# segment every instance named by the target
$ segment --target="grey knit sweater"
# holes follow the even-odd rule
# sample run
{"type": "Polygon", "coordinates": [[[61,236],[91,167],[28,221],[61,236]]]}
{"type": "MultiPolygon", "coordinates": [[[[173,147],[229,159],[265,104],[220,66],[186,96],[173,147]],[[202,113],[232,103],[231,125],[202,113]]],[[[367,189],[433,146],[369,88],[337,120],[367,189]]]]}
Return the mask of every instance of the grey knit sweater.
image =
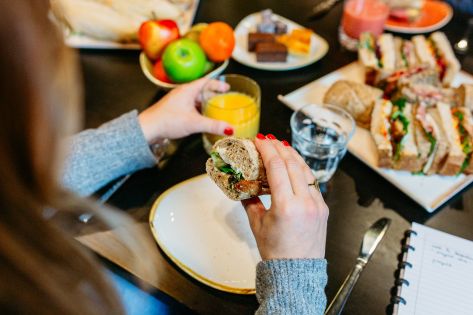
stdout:
{"type": "MultiPolygon", "coordinates": [[[[63,179],[65,186],[84,196],[88,196],[112,180],[126,174],[145,168],[154,166],[156,162],[155,158],[148,146],[139,124],[136,111],[132,111],[95,129],[84,130],[72,139],[71,150],[66,163],[63,179]]],[[[261,307],[255,312],[259,315],[266,314],[323,314],[326,304],[326,297],[324,291],[327,281],[327,275],[326,271],[327,263],[325,259],[281,259],[261,261],[257,266],[256,295],[261,307]]]]}

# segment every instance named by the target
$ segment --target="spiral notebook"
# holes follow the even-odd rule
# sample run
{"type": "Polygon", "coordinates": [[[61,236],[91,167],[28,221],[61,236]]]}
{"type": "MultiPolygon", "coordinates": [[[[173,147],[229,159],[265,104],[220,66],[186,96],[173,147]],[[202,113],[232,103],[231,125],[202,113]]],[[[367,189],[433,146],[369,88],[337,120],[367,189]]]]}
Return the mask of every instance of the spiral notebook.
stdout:
{"type": "Polygon", "coordinates": [[[448,314],[463,315],[473,315],[473,242],[413,222],[412,230],[408,231],[406,241],[403,247],[403,254],[397,285],[397,295],[394,299],[394,314],[403,315],[444,315],[448,314]]]}

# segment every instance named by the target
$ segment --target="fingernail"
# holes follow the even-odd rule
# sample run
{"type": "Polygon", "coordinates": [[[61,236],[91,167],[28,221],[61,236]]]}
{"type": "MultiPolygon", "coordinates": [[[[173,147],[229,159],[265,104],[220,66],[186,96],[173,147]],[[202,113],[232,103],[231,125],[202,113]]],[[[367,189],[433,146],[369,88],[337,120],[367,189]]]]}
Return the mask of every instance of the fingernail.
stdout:
{"type": "Polygon", "coordinates": [[[233,128],[229,127],[228,127],[224,129],[224,134],[228,136],[229,136],[233,135],[234,131],[233,128]]]}
{"type": "Polygon", "coordinates": [[[284,146],[289,147],[290,145],[286,140],[282,140],[281,142],[284,146]]]}
{"type": "Polygon", "coordinates": [[[264,140],[265,138],[265,136],[263,134],[259,133],[258,133],[256,137],[261,140],[264,140]]]}
{"type": "Polygon", "coordinates": [[[266,137],[267,138],[271,140],[275,140],[277,138],[272,134],[267,134],[266,137]]]}

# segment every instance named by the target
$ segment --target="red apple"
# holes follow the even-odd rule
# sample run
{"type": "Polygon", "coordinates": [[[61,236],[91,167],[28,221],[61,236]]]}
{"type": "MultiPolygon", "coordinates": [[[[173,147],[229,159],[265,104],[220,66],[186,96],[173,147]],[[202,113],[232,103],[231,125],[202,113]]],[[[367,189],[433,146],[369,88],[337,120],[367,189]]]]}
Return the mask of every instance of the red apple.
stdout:
{"type": "Polygon", "coordinates": [[[153,69],[153,75],[159,80],[163,82],[169,83],[173,83],[172,82],[169,78],[164,69],[162,59],[160,59],[154,64],[153,69]]]}
{"type": "Polygon", "coordinates": [[[158,60],[167,44],[171,43],[170,42],[179,38],[179,30],[177,24],[172,20],[150,20],[142,23],[138,32],[138,39],[143,50],[147,56],[152,60],[158,60]]]}

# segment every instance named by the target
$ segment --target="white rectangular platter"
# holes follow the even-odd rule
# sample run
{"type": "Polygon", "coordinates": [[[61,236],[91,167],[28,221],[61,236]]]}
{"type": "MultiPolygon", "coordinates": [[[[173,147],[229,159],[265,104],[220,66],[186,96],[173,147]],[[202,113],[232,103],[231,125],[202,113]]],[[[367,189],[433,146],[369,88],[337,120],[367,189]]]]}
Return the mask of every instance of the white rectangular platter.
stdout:
{"type": "MultiPolygon", "coordinates": [[[[369,131],[358,126],[354,135],[348,145],[348,151],[362,161],[394,185],[419,204],[428,212],[432,212],[446,201],[454,196],[473,181],[473,175],[445,176],[434,175],[428,176],[414,175],[406,171],[397,171],[389,169],[384,169],[377,167],[377,151],[374,142],[369,131]]],[[[322,104],[324,94],[333,83],[342,79],[350,80],[360,82],[364,82],[364,70],[362,65],[357,62],[353,62],[306,85],[284,96],[280,95],[279,100],[294,110],[296,110],[309,103],[322,104]]],[[[468,83],[473,84],[473,76],[463,71],[461,71],[454,80],[453,86],[457,86],[463,83],[468,83]]]]}

